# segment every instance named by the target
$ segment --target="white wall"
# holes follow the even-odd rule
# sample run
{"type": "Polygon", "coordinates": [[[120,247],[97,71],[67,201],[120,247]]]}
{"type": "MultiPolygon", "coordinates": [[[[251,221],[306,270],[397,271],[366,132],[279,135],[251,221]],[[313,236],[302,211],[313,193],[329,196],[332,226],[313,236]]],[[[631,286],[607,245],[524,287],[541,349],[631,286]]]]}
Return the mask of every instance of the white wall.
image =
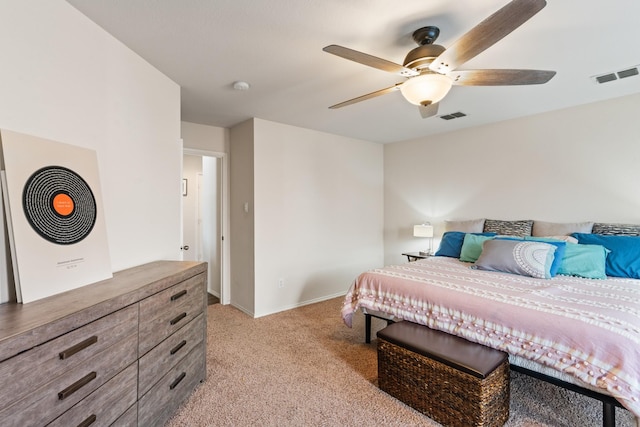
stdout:
{"type": "Polygon", "coordinates": [[[254,142],[255,294],[255,316],[260,316],[344,294],[353,280],[361,271],[383,265],[382,213],[383,209],[383,147],[378,144],[324,133],[258,119],[254,119],[254,142]],[[281,278],[284,286],[279,288],[281,278]]]}
{"type": "Polygon", "coordinates": [[[255,275],[254,261],[254,126],[254,120],[252,119],[230,128],[230,208],[230,274],[230,304],[253,316],[255,301],[254,279],[255,275]],[[243,209],[246,203],[247,209],[243,209]]]}
{"type": "Polygon", "coordinates": [[[63,0],[16,0],[0,2],[0,51],[3,55],[0,76],[0,127],[97,150],[112,268],[115,271],[159,259],[175,259],[179,258],[181,165],[180,128],[180,87],[151,66],[63,0]]]}
{"type": "Polygon", "coordinates": [[[430,219],[436,227],[436,235],[441,237],[444,219],[492,218],[497,219],[533,219],[562,222],[583,221],[640,223],[640,119],[640,94],[475,128],[409,141],[384,145],[385,205],[385,264],[404,262],[401,252],[423,249],[425,242],[421,239],[412,237],[412,226],[430,219]]]}
{"type": "Polygon", "coordinates": [[[181,132],[184,148],[225,153],[229,153],[229,129],[211,126],[192,123],[183,121],[181,124],[181,132]]]}

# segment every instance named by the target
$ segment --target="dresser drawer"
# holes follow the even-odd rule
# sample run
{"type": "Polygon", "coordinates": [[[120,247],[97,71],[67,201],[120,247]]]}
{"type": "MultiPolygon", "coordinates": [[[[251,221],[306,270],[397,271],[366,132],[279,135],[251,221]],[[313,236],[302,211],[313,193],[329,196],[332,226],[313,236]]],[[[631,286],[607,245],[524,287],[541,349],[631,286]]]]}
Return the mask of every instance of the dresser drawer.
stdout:
{"type": "Polygon", "coordinates": [[[204,342],[195,348],[173,368],[139,400],[138,413],[138,426],[160,426],[170,417],[175,410],[191,393],[198,383],[205,380],[205,347],[204,342]]]}
{"type": "Polygon", "coordinates": [[[134,334],[61,375],[37,389],[33,388],[26,397],[0,412],[0,420],[7,425],[24,426],[40,426],[52,421],[79,402],[99,387],[135,361],[137,357],[137,336],[134,334]]]}
{"type": "Polygon", "coordinates": [[[120,310],[68,333],[7,360],[0,364],[0,378],[11,378],[11,381],[4,381],[0,390],[0,408],[3,408],[25,397],[28,393],[49,382],[58,376],[68,371],[73,370],[83,363],[125,338],[136,335],[138,314],[137,305],[120,310]]]}
{"type": "Polygon", "coordinates": [[[137,410],[138,407],[137,402],[133,405],[121,416],[112,424],[112,427],[128,427],[137,426],[138,413],[137,410]]]}
{"type": "Polygon", "coordinates": [[[205,296],[205,274],[199,274],[172,287],[140,301],[139,355],[142,356],[170,335],[179,329],[203,311],[205,296]]]}
{"type": "Polygon", "coordinates": [[[150,351],[139,360],[139,379],[138,388],[140,397],[147,392],[152,385],[194,348],[199,344],[203,342],[204,336],[204,314],[202,313],[186,325],[150,351]]]}
{"type": "Polygon", "coordinates": [[[55,420],[48,426],[53,427],[86,426],[94,427],[103,426],[109,426],[127,411],[137,400],[137,365],[133,363],[102,386],[55,420]]]}

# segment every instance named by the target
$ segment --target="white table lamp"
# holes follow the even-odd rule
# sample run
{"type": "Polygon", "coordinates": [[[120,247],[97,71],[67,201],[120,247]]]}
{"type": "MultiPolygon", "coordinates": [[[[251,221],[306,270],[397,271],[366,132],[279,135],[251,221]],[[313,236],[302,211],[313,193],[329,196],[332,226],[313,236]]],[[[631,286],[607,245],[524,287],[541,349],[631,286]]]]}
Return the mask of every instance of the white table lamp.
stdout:
{"type": "Polygon", "coordinates": [[[429,239],[429,249],[426,251],[419,251],[420,255],[431,255],[432,253],[433,226],[428,223],[418,225],[414,225],[413,233],[414,237],[424,237],[429,239]]]}

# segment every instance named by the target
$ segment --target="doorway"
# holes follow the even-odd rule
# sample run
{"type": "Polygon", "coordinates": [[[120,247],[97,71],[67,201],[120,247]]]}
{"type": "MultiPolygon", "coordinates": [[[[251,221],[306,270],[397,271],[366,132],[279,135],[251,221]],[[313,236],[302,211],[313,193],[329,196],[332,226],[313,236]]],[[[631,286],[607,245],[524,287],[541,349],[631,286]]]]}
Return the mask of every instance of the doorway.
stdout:
{"type": "Polygon", "coordinates": [[[182,255],[184,260],[208,262],[207,292],[219,299],[221,303],[228,304],[230,299],[228,281],[229,268],[224,264],[228,264],[228,241],[224,238],[228,225],[228,207],[226,201],[227,190],[226,167],[226,153],[218,153],[199,150],[183,149],[183,228],[182,255]]]}

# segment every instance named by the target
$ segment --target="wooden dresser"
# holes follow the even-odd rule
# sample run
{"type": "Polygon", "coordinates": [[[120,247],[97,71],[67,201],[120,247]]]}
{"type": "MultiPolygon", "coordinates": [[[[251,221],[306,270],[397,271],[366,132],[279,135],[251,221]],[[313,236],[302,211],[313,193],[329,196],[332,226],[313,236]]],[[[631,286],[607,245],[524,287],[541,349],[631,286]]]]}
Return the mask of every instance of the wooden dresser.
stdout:
{"type": "Polygon", "coordinates": [[[0,424],[10,426],[161,426],[206,376],[206,263],[174,261],[159,261],[115,273],[114,278],[26,304],[1,304],[0,312],[0,424]]]}

